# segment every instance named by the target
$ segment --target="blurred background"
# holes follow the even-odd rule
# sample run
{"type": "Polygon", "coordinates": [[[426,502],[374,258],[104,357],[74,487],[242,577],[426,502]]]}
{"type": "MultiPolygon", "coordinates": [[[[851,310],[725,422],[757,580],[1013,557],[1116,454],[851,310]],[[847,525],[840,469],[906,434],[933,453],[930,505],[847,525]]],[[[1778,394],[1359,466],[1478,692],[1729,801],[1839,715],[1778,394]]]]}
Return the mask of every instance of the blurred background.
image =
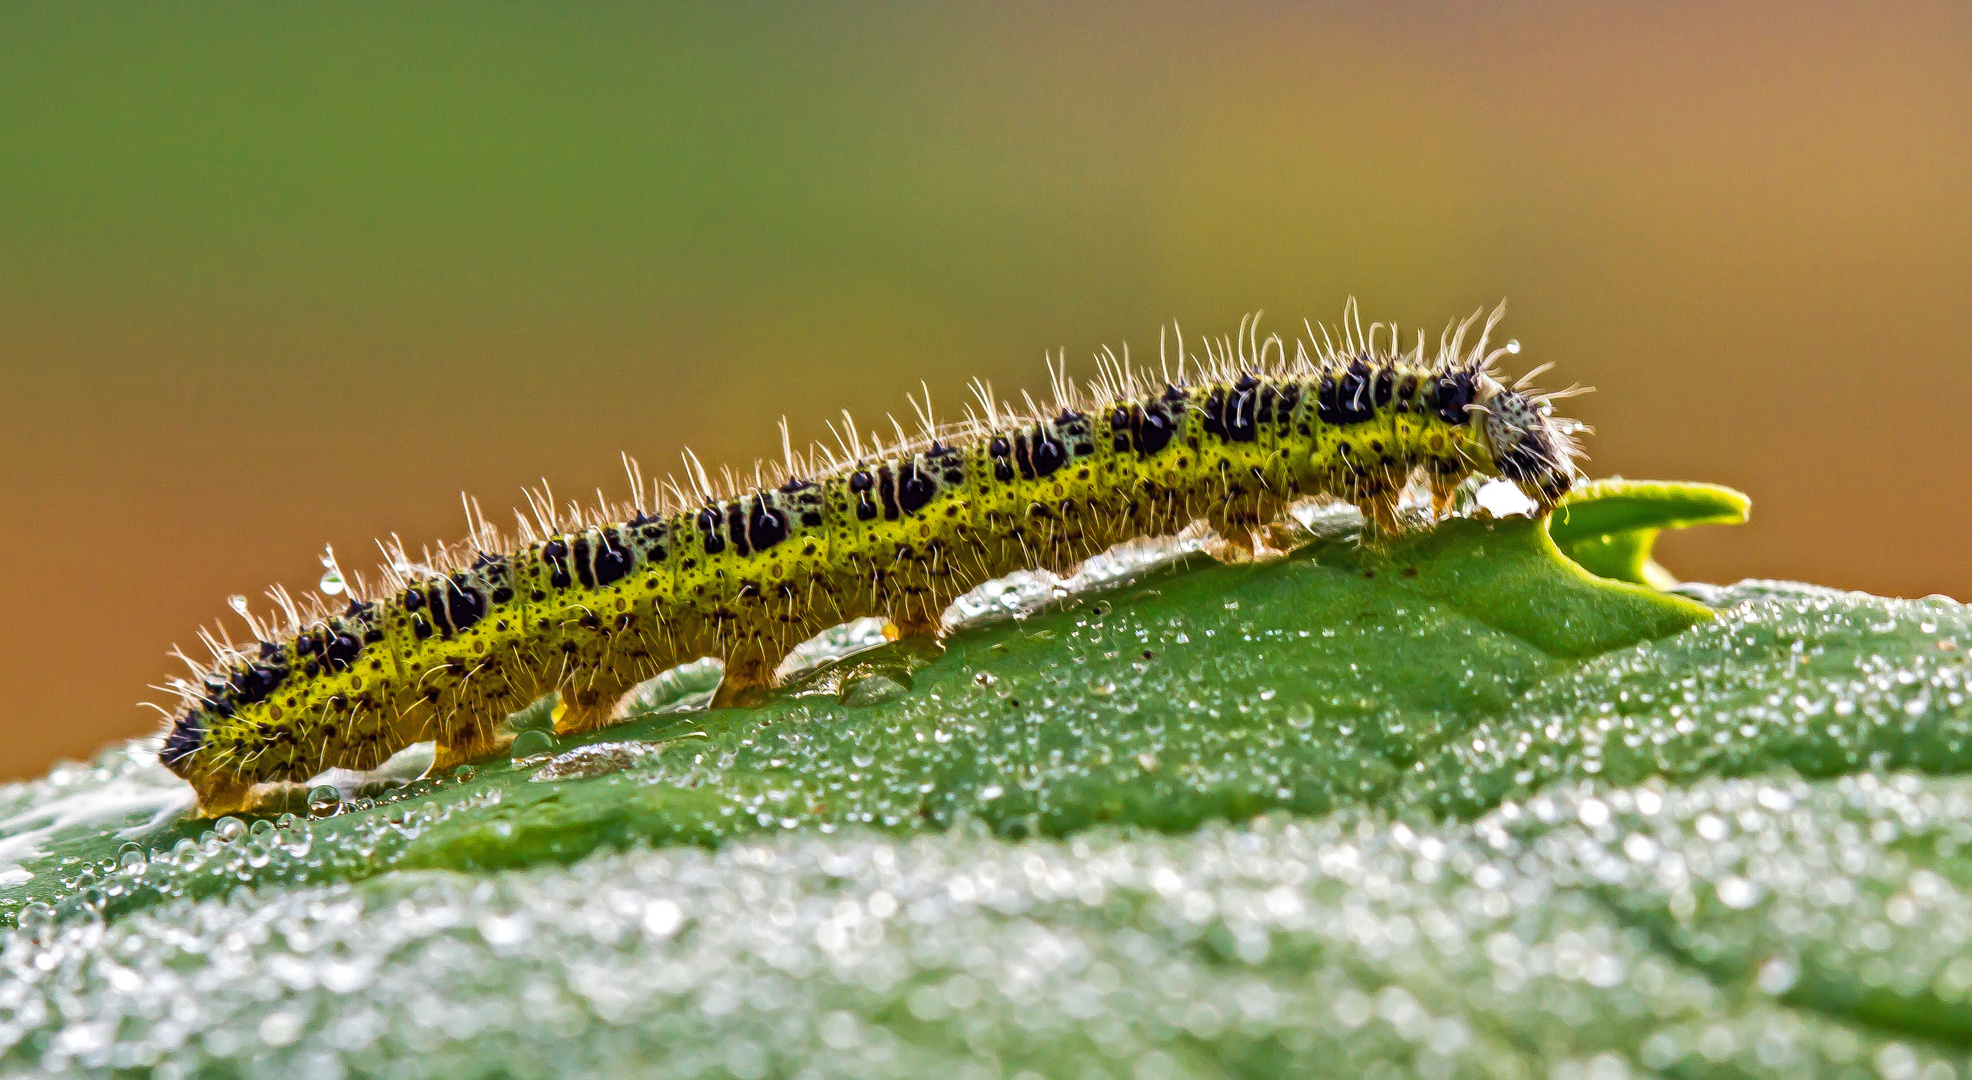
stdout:
{"type": "Polygon", "coordinates": [[[544,476],[563,498],[624,495],[619,450],[662,473],[688,443],[710,464],[775,453],[782,414],[805,440],[845,406],[874,423],[923,381],[951,409],[969,376],[1045,389],[1042,350],[1064,347],[1079,372],[1103,342],[1154,352],[1160,322],[1225,334],[1255,308],[1283,335],[1359,296],[1370,318],[1430,327],[1507,296],[1520,366],[1556,361],[1548,382],[1599,386],[1569,409],[1594,424],[1592,474],[1721,481],[1752,493],[1752,524],[1665,537],[1660,558],[1686,578],[1785,577],[1897,595],[1972,595],[1967,543],[1972,385],[1972,8],[1962,4],[1395,4],[1124,6],[505,5],[8,5],[0,11],[0,493],[11,513],[0,554],[0,776],[23,776],[159,723],[139,706],[230,595],[313,586],[328,542],[349,570],[373,565],[380,535],[420,542],[463,535],[462,489],[501,509],[544,476]]]}

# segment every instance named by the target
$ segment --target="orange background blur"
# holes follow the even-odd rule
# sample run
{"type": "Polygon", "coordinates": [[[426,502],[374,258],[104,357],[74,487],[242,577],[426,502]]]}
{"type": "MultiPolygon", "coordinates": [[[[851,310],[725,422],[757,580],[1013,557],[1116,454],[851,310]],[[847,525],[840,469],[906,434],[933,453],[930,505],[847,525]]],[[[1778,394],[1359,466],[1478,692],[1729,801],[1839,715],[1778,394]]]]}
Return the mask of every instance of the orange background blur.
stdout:
{"type": "Polygon", "coordinates": [[[1972,596],[1966,552],[1972,296],[1972,8],[1963,4],[1325,5],[859,8],[344,4],[8,5],[0,15],[0,497],[11,514],[0,557],[0,776],[24,775],[158,723],[135,705],[230,594],[313,586],[326,542],[355,570],[393,530],[413,543],[462,535],[461,489],[503,508],[541,476],[563,496],[622,494],[620,449],[663,472],[686,443],[711,463],[775,452],[780,415],[805,440],[843,406],[877,419],[923,379],[948,407],[971,375],[1045,388],[1041,350],[1065,346],[1083,373],[1102,342],[1153,350],[1161,321],[1227,334],[1256,307],[1284,334],[1359,295],[1368,318],[1430,326],[1509,296],[1517,366],[1557,361],[1549,380],[1601,387],[1569,408],[1596,426],[1591,473],[1723,481],[1753,494],[1753,524],[1666,538],[1663,561],[1689,578],[1788,577],[1891,594],[1972,596]]]}

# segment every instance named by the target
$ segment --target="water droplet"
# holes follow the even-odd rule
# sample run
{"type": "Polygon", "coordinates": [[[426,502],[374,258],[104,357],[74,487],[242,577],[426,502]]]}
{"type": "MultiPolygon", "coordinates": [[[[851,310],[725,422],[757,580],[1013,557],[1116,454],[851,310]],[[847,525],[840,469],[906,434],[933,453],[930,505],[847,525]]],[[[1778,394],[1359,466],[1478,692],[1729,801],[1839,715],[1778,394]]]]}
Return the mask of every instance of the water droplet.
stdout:
{"type": "Polygon", "coordinates": [[[91,886],[65,898],[56,906],[56,922],[73,923],[88,921],[99,914],[107,898],[102,889],[91,886]]]}
{"type": "Polygon", "coordinates": [[[213,831],[222,843],[230,843],[247,834],[247,825],[238,818],[227,816],[216,822],[213,831]]]}
{"type": "Polygon", "coordinates": [[[1752,906],[1760,898],[1760,887],[1744,878],[1729,875],[1720,879],[1715,886],[1716,894],[1721,902],[1732,909],[1743,910],[1752,906]]]}
{"type": "Polygon", "coordinates": [[[601,776],[638,765],[661,753],[661,748],[651,744],[636,742],[613,742],[586,745],[559,755],[545,765],[531,777],[532,781],[545,782],[601,776]]]}
{"type": "Polygon", "coordinates": [[[342,810],[342,800],[340,790],[333,786],[324,785],[311,788],[307,797],[307,806],[310,817],[323,818],[332,816],[342,810]]]}
{"type": "Polygon", "coordinates": [[[679,905],[669,899],[656,899],[646,905],[642,921],[645,928],[658,938],[669,938],[683,923],[683,912],[679,905]]]}
{"type": "Polygon", "coordinates": [[[1521,350],[1520,343],[1515,339],[1510,339],[1506,345],[1508,353],[1517,355],[1521,350]]]}
{"type": "Polygon", "coordinates": [[[31,901],[21,907],[17,917],[17,925],[20,931],[31,936],[53,924],[55,913],[53,907],[40,901],[31,901]]]}
{"type": "Polygon", "coordinates": [[[895,680],[883,675],[870,675],[850,681],[843,689],[840,698],[842,704],[855,707],[869,707],[901,698],[908,693],[907,688],[895,680]]]}
{"type": "Polygon", "coordinates": [[[249,615],[249,602],[247,596],[240,594],[232,594],[227,600],[228,605],[237,613],[243,616],[249,615]]]}
{"type": "Polygon", "coordinates": [[[553,737],[547,732],[537,729],[529,729],[519,733],[511,746],[510,753],[513,758],[524,758],[539,754],[550,753],[554,750],[555,744],[553,737]]]}
{"type": "Polygon", "coordinates": [[[343,589],[347,589],[347,583],[343,583],[343,569],[335,565],[335,544],[322,544],[321,549],[321,581],[317,581],[316,586],[325,595],[336,597],[343,594],[343,589]]]}
{"type": "Polygon", "coordinates": [[[1768,960],[1759,968],[1756,983],[1762,991],[1772,995],[1779,995],[1793,988],[1798,976],[1798,971],[1794,964],[1786,958],[1775,957],[1768,960]]]}

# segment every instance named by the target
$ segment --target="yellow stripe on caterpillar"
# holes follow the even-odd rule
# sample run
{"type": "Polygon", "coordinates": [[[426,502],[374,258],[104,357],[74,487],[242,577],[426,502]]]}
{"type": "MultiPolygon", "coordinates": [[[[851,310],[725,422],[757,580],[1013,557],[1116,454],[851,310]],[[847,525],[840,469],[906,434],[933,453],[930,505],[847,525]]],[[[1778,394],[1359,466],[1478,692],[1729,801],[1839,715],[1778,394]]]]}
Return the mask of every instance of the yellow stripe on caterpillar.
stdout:
{"type": "Polygon", "coordinates": [[[938,427],[921,408],[922,433],[887,446],[867,444],[850,423],[817,462],[788,451],[788,470],[748,487],[717,485],[688,457],[690,498],[674,483],[653,503],[633,467],[636,502],[558,521],[551,495],[537,496],[511,539],[476,521],[471,542],[412,561],[399,545],[376,591],[355,579],[347,606],[332,614],[322,597],[282,601],[286,619],[245,650],[207,634],[215,659],[176,685],[182,697],[160,753],[165,765],[192,784],[207,815],[249,807],[257,784],[304,781],[330,767],[372,769],[405,745],[432,739],[446,765],[499,752],[502,719],[552,690],[560,693],[556,730],[581,731],[604,724],[626,690],[672,667],[711,655],[726,664],[718,707],[757,696],[788,652],[826,627],[879,615],[901,636],[936,636],[945,606],[983,582],[1023,568],[1067,573],[1089,556],[1126,539],[1171,535],[1203,519],[1235,554],[1248,554],[1294,501],[1324,495],[1360,506],[1374,530],[1397,531],[1396,499],[1413,480],[1428,483],[1437,502],[1473,473],[1510,479],[1545,511],[1575,482],[1575,423],[1552,417],[1549,396],[1502,384],[1487,348],[1497,309],[1465,346],[1479,313],[1450,328],[1427,360],[1423,342],[1399,352],[1395,328],[1363,330],[1352,300],[1335,335],[1311,328],[1289,359],[1281,338],[1259,339],[1257,318],[1244,321],[1237,341],[1207,342],[1203,356],[1185,354],[1155,382],[1110,356],[1085,394],[1057,374],[1053,408],[1013,410],[983,386],[966,422],[938,427]]]}

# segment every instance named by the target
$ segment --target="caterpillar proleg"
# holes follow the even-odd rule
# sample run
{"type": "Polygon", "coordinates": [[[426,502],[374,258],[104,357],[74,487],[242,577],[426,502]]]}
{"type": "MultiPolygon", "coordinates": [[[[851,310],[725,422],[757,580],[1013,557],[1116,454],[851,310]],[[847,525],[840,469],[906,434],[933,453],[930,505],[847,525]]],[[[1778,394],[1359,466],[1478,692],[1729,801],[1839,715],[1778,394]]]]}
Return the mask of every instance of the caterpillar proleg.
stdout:
{"type": "Polygon", "coordinates": [[[711,655],[726,665],[715,706],[742,703],[769,685],[783,656],[821,630],[859,617],[884,616],[902,636],[937,636],[945,607],[978,584],[1023,568],[1065,572],[1120,541],[1173,534],[1203,519],[1232,552],[1252,553],[1292,502],[1325,495],[1361,507],[1372,533],[1399,531],[1398,496],[1415,481],[1429,485],[1436,510],[1472,474],[1509,479],[1545,512],[1574,484],[1577,423],[1552,416],[1554,397],[1501,382],[1489,344],[1504,307],[1449,325],[1428,357],[1422,332],[1405,351],[1394,326],[1362,326],[1352,300],[1338,328],[1312,327],[1292,346],[1246,319],[1238,334],[1162,360],[1157,377],[1104,350],[1095,381],[1080,387],[1055,368],[1052,405],[1011,408],[980,383],[964,420],[941,425],[919,404],[919,432],[878,441],[844,418],[836,445],[796,453],[783,430],[784,463],[757,472],[754,485],[716,481],[687,453],[685,482],[648,487],[632,465],[633,501],[561,517],[550,497],[532,495],[513,535],[501,535],[469,502],[470,537],[414,562],[398,544],[374,588],[352,574],[346,597],[273,595],[281,612],[273,622],[247,617],[256,641],[240,648],[222,633],[204,635],[214,657],[172,687],[181,696],[160,753],[164,764],[195,787],[201,812],[214,815],[252,807],[258,784],[303,781],[329,768],[371,769],[408,744],[434,739],[439,769],[500,752],[503,719],[549,691],[559,691],[558,732],[600,727],[627,689],[676,665],[711,655]]]}

